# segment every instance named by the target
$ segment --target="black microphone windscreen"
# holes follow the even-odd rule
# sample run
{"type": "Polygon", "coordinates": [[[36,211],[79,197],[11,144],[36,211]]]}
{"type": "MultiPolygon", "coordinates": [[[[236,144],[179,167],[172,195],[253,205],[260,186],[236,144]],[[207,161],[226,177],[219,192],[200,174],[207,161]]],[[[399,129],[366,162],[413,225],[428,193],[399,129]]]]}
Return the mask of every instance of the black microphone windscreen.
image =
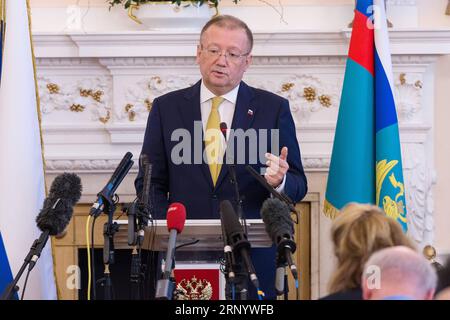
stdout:
{"type": "Polygon", "coordinates": [[[48,230],[50,235],[57,235],[63,232],[66,227],[70,221],[73,213],[73,203],[65,199],[60,198],[55,201],[49,198],[45,198],[43,208],[36,218],[36,222],[39,229],[43,232],[48,230]]]}
{"type": "Polygon", "coordinates": [[[223,226],[227,235],[231,235],[236,233],[243,232],[242,227],[237,216],[233,207],[230,201],[226,200],[225,200],[220,203],[220,213],[223,226]]]}
{"type": "Polygon", "coordinates": [[[281,234],[286,233],[293,235],[294,231],[294,227],[289,208],[286,204],[278,199],[274,198],[270,198],[265,200],[261,208],[261,216],[264,222],[266,227],[266,231],[273,241],[277,242],[276,238],[281,234]]]}
{"type": "Polygon", "coordinates": [[[73,206],[77,203],[81,196],[81,192],[82,188],[80,179],[76,174],[64,173],[55,178],[51,186],[48,197],[44,201],[43,207],[36,219],[38,228],[42,231],[49,231],[49,235],[56,235],[62,233],[70,221],[73,213],[73,206]]]}
{"type": "Polygon", "coordinates": [[[54,199],[63,198],[73,202],[74,203],[78,202],[81,196],[82,187],[80,178],[76,174],[70,173],[64,173],[57,176],[52,183],[48,196],[48,198],[54,199]]]}

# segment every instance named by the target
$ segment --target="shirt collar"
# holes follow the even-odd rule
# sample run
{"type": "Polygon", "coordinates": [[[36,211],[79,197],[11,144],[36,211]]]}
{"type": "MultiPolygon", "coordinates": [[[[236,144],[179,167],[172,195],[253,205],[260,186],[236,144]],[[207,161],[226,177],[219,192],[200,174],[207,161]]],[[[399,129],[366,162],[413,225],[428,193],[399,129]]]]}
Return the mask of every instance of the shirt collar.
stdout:
{"type": "MultiPolygon", "coordinates": [[[[217,96],[213,93],[205,86],[203,81],[201,82],[200,95],[200,103],[203,103],[217,96]]],[[[238,93],[240,85],[239,83],[237,86],[227,93],[221,96],[225,99],[235,105],[236,103],[238,93]]]]}

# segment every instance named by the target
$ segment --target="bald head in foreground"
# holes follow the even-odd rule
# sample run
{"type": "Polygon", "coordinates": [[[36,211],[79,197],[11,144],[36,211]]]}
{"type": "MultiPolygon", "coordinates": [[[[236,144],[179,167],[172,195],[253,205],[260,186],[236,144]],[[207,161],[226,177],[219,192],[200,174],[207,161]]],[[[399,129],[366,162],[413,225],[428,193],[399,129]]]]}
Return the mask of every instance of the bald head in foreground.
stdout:
{"type": "Polygon", "coordinates": [[[423,256],[411,249],[403,246],[396,246],[376,251],[369,259],[365,265],[362,280],[363,298],[366,300],[432,300],[435,291],[437,282],[437,276],[435,271],[427,260],[423,256]]]}

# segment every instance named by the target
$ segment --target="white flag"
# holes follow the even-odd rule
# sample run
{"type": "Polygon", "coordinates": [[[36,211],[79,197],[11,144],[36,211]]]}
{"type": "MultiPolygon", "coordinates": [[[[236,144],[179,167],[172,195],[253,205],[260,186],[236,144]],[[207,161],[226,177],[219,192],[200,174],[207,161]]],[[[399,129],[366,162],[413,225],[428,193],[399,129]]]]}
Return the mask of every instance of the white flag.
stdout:
{"type": "MultiPolygon", "coordinates": [[[[7,260],[14,277],[17,273],[33,242],[40,234],[35,220],[42,206],[45,195],[43,162],[41,146],[34,72],[26,0],[6,0],[6,32],[4,36],[4,44],[0,90],[0,202],[3,207],[0,213],[0,230],[6,251],[7,260]]],[[[26,289],[24,299],[56,299],[56,292],[50,240],[30,275],[26,289]]],[[[21,295],[26,274],[25,271],[19,284],[21,295]]]]}

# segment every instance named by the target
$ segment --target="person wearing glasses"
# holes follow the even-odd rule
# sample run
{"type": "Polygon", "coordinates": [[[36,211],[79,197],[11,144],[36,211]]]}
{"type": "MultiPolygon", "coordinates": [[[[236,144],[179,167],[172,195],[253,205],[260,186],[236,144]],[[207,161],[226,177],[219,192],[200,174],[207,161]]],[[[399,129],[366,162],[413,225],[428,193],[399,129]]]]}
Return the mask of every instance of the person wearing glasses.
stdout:
{"type": "MultiPolygon", "coordinates": [[[[247,25],[238,18],[226,14],[212,18],[202,29],[196,59],[202,78],[191,87],[169,93],[155,99],[149,116],[141,153],[147,154],[152,164],[151,197],[155,218],[165,219],[168,203],[179,202],[186,206],[187,219],[220,219],[220,202],[227,199],[237,207],[235,187],[230,179],[229,164],[235,169],[243,216],[247,219],[261,219],[260,212],[262,202],[271,196],[244,167],[250,165],[264,176],[268,184],[287,195],[295,202],[299,202],[307,193],[307,182],[302,165],[295,127],[287,100],[272,93],[249,86],[242,79],[252,60],[253,35],[247,25]]],[[[251,253],[261,287],[267,298],[274,298],[275,248],[253,248],[251,253]]],[[[143,173],[141,167],[135,183],[137,194],[142,191],[143,173]]],[[[257,298],[254,289],[249,285],[249,298],[257,298]]]]}

